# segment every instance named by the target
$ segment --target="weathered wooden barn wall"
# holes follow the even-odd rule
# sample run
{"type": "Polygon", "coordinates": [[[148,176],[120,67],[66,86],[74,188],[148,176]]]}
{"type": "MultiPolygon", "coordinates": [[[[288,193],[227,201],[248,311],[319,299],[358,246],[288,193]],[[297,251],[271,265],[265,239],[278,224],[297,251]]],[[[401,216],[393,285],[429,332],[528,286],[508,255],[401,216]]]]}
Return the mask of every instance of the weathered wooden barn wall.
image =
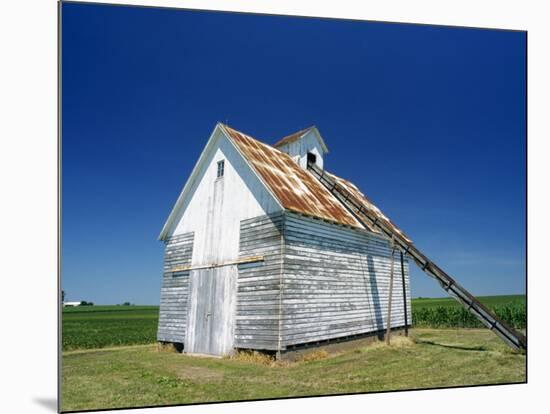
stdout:
{"type": "MultiPolygon", "coordinates": [[[[283,350],[288,346],[383,330],[386,326],[391,252],[388,241],[380,236],[292,213],[284,212],[241,221],[240,238],[240,256],[265,255],[265,262],[239,265],[237,295],[235,347],[271,350],[283,350]]],[[[394,257],[394,289],[392,299],[392,328],[406,325],[404,319],[400,259],[397,251],[394,257]]],[[[411,323],[409,272],[408,261],[405,260],[405,284],[407,295],[408,324],[411,323]]]]}
{"type": "Polygon", "coordinates": [[[166,240],[163,275],[160,302],[160,309],[157,338],[159,341],[184,343],[185,338],[187,315],[187,306],[189,287],[189,271],[171,272],[172,267],[190,265],[193,248],[194,233],[190,232],[171,237],[166,240]]]}
{"type": "Polygon", "coordinates": [[[282,267],[282,256],[281,258],[283,213],[269,214],[241,221],[239,255],[243,257],[263,255],[265,261],[239,265],[238,276],[235,341],[235,347],[271,350],[277,350],[279,345],[279,321],[281,297],[282,267]]]}
{"type": "MultiPolygon", "coordinates": [[[[388,241],[379,236],[291,213],[286,213],[284,223],[284,277],[282,289],[281,347],[386,329],[391,253],[388,241]]],[[[391,327],[405,326],[399,255],[395,253],[391,327]]],[[[408,262],[405,261],[408,321],[411,322],[408,262]]]]}
{"type": "Polygon", "coordinates": [[[163,284],[168,284],[161,295],[161,314],[165,309],[175,310],[176,292],[185,292],[185,303],[181,302],[182,308],[177,316],[187,318],[183,320],[165,316],[162,322],[168,326],[159,325],[159,338],[172,338],[184,343],[185,352],[224,354],[232,349],[235,336],[235,315],[237,280],[237,265],[222,265],[239,257],[239,237],[241,220],[280,211],[281,207],[252,170],[230,140],[217,128],[196,168],[196,172],[189,181],[178,204],[176,214],[167,232],[173,238],[180,234],[194,233],[193,252],[189,262],[193,267],[216,266],[209,269],[197,269],[184,273],[185,277],[180,280],[163,278],[163,284]],[[222,177],[217,177],[218,162],[224,160],[224,173],[222,177]],[[178,334],[174,333],[177,326],[183,329],[178,334]],[[166,334],[168,328],[172,328],[170,336],[166,334]]]}
{"type": "MultiPolygon", "coordinates": [[[[179,272],[169,271],[175,266],[190,265],[194,245],[194,233],[190,232],[167,239],[165,256],[158,335],[160,341],[184,343],[186,352],[225,354],[236,348],[276,350],[294,345],[386,329],[390,260],[389,242],[380,236],[288,212],[279,212],[240,221],[239,257],[264,256],[264,261],[179,272]]],[[[392,305],[392,327],[404,326],[402,290],[399,257],[396,253],[394,267],[394,287],[392,305]]],[[[408,261],[405,261],[405,271],[409,325],[411,318],[408,261]]]]}

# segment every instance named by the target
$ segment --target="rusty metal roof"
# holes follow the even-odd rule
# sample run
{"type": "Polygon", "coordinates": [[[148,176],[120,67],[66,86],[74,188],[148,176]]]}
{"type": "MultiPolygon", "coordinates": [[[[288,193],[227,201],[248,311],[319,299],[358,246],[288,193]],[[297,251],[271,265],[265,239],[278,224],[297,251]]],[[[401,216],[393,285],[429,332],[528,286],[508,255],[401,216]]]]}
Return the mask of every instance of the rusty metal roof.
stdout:
{"type": "Polygon", "coordinates": [[[222,124],[228,136],[270,190],[285,209],[334,222],[359,228],[364,228],[347,209],[312,175],[307,171],[303,170],[290,156],[243,133],[222,124]]]}
{"type": "Polygon", "coordinates": [[[272,146],[276,148],[287,144],[288,144],[297,140],[302,137],[305,133],[315,127],[311,126],[284,137],[278,141],[272,146]]]}
{"type": "MultiPolygon", "coordinates": [[[[221,124],[228,136],[285,209],[307,215],[358,228],[365,228],[334,195],[321,184],[310,172],[303,169],[287,154],[274,148],[228,126],[221,124]]],[[[329,172],[324,172],[331,177],[355,198],[363,204],[363,208],[372,212],[381,220],[385,222],[396,232],[400,234],[409,241],[408,237],[383,214],[354,184],[329,172]]],[[[309,128],[283,138],[279,143],[288,138],[297,139],[310,129],[309,128]]],[[[366,229],[372,232],[380,234],[379,230],[365,223],[366,229]]]]}
{"type": "MultiPolygon", "coordinates": [[[[383,214],[381,210],[368,199],[353,183],[328,172],[324,172],[334,179],[356,199],[362,203],[363,208],[373,213],[382,221],[386,222],[387,225],[391,227],[393,231],[399,234],[403,237],[409,242],[411,241],[388,217],[383,214]]],[[[377,233],[381,233],[378,229],[369,227],[369,231],[370,230],[377,233]]]]}

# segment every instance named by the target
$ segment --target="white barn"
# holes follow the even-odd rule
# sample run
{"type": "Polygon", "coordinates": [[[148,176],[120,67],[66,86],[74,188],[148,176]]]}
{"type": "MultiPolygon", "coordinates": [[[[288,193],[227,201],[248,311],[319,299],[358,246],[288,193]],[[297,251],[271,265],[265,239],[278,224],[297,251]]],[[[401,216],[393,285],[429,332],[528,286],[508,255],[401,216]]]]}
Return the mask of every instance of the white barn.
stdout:
{"type": "MultiPolygon", "coordinates": [[[[306,345],[379,333],[386,329],[391,255],[390,241],[376,230],[364,224],[307,170],[308,161],[324,170],[327,147],[317,128],[311,127],[291,135],[270,146],[218,122],[158,237],[166,245],[157,341],[177,343],[185,352],[223,355],[242,348],[282,353],[306,345]]],[[[391,321],[392,329],[411,324],[408,260],[405,255],[403,280],[399,259],[396,255],[391,321]]],[[[387,219],[354,185],[323,170],[327,174],[362,200],[366,208],[387,219]]]]}

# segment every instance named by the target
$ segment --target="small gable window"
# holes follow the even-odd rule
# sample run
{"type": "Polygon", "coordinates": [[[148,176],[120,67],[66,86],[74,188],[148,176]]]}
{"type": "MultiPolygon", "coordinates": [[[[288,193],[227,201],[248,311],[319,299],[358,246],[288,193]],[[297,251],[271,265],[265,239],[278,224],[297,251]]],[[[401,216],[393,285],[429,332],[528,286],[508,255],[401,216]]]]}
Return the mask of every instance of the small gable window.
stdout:
{"type": "Polygon", "coordinates": [[[220,160],[222,161],[218,161],[217,166],[217,178],[219,178],[223,177],[224,173],[224,160],[220,160]]]}
{"type": "Polygon", "coordinates": [[[307,163],[310,164],[316,164],[316,155],[314,153],[308,152],[307,155],[307,163]]]}

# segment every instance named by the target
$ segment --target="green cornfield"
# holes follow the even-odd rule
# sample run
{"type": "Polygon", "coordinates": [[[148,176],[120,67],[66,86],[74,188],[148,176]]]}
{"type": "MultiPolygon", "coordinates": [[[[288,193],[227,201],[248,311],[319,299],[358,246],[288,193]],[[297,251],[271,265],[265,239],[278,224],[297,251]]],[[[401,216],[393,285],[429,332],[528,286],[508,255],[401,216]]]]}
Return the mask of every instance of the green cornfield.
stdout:
{"type": "MultiPolygon", "coordinates": [[[[454,306],[451,299],[447,299],[449,303],[433,305],[424,305],[421,300],[416,302],[413,299],[413,313],[412,315],[414,327],[449,328],[479,328],[483,325],[471,314],[459,305],[454,306]]],[[[512,300],[507,303],[485,303],[487,307],[506,323],[517,329],[525,329],[526,325],[526,306],[524,300],[512,300]]]]}
{"type": "MultiPolygon", "coordinates": [[[[84,306],[86,307],[64,308],[62,314],[62,347],[64,351],[79,349],[99,348],[115,346],[154,343],[156,338],[159,310],[159,306],[84,306]]],[[[442,328],[462,327],[467,328],[481,327],[480,323],[454,300],[449,298],[417,298],[412,300],[413,327],[442,328]]],[[[526,308],[524,295],[501,296],[479,297],[479,300],[506,322],[518,329],[526,328],[526,308]]]]}
{"type": "Polygon", "coordinates": [[[86,307],[64,308],[62,315],[62,350],[67,350],[97,348],[125,345],[155,343],[159,310],[158,306],[84,306],[86,307]]]}

